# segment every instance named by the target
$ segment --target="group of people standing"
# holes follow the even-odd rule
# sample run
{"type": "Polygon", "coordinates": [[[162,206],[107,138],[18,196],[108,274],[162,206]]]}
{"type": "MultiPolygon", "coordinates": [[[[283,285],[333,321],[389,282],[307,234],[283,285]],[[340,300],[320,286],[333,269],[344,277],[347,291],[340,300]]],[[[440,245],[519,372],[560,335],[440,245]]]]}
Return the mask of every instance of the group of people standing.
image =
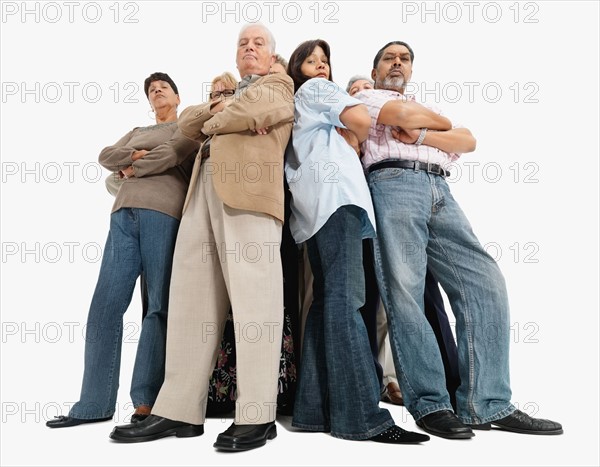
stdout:
{"type": "Polygon", "coordinates": [[[177,119],[178,89],[168,74],[155,73],[145,81],[145,90],[156,117],[156,126],[135,129],[100,154],[100,163],[114,174],[115,201],[99,279],[89,312],[81,397],[68,414],[46,423],[55,428],[109,420],[114,412],[118,385],[123,319],[138,277],[142,276],[145,310],[130,390],[135,411],[130,424],[115,427],[109,437],[118,442],[145,442],[169,436],[202,436],[209,403],[225,393],[235,404],[235,422],[213,444],[219,450],[240,451],[261,447],[277,435],[275,421],[282,384],[294,383],[291,400],[279,404],[293,411],[292,425],[302,430],[324,432],[343,439],[400,444],[428,442],[428,435],[404,430],[395,424],[389,411],[379,406],[383,387],[373,322],[380,296],[385,309],[391,350],[404,404],[424,432],[449,439],[466,439],[492,427],[526,434],[561,434],[561,424],[531,417],[512,406],[508,363],[509,329],[507,292],[499,269],[480,244],[446,184],[448,163],[475,149],[475,139],[467,129],[456,127],[437,110],[420,104],[404,93],[415,58],[409,44],[398,41],[388,43],[376,53],[371,78],[349,82],[348,92],[333,83],[330,46],[324,40],[303,41],[292,54],[286,69],[276,72],[275,39],[262,24],[244,25],[238,37],[236,62],[241,83],[226,72],[213,80],[208,102],[186,108],[177,119]],[[298,250],[293,244],[305,245],[312,275],[312,296],[303,331],[300,362],[291,363],[298,324],[298,250]],[[449,328],[437,281],[447,294],[456,318],[456,345],[449,328]],[[225,367],[230,362],[235,339],[235,366],[225,367]],[[376,282],[375,300],[365,298],[374,288],[376,282]]]}

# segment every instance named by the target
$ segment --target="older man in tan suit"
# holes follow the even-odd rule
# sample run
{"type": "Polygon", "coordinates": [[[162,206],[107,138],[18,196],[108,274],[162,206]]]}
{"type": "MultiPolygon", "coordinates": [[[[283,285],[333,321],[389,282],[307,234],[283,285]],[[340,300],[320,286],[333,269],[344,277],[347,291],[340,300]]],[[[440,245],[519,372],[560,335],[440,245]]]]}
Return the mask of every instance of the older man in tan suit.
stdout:
{"type": "Polygon", "coordinates": [[[294,108],[292,79],[284,74],[268,74],[275,59],[275,42],[269,30],[257,23],[243,27],[238,38],[236,63],[242,80],[235,96],[185,109],[179,120],[180,130],[190,138],[204,143],[196,160],[176,244],[170,293],[165,381],[150,416],[142,422],[115,428],[111,434],[112,439],[123,442],[148,441],[168,436],[189,437],[203,434],[209,379],[214,367],[229,306],[233,309],[237,356],[237,396],[235,422],[217,440],[214,446],[219,449],[237,451],[261,447],[276,436],[275,417],[283,312],[283,280],[279,250],[284,212],[283,171],[283,154],[291,132],[294,108]]]}

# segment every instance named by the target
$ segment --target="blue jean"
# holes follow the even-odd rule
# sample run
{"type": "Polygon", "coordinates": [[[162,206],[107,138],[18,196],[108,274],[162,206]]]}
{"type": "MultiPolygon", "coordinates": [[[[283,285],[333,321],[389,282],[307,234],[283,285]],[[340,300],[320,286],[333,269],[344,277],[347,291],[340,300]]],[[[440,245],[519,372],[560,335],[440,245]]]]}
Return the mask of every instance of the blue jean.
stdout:
{"type": "Polygon", "coordinates": [[[370,172],[368,179],[376,215],[378,236],[375,242],[376,270],[387,315],[393,356],[406,407],[416,420],[439,410],[453,410],[445,384],[444,369],[434,334],[425,317],[423,299],[426,271],[428,266],[447,294],[456,320],[459,371],[461,383],[456,393],[457,414],[464,423],[477,424],[499,419],[513,412],[509,379],[509,304],[504,279],[496,263],[480,244],[464,214],[452,196],[444,178],[421,171],[389,168],[370,172]]]}
{"type": "Polygon", "coordinates": [[[395,423],[388,411],[379,407],[380,391],[366,329],[359,310],[365,301],[365,294],[360,215],[367,215],[356,206],[343,206],[334,213],[325,224],[307,243],[308,254],[314,276],[313,291],[313,301],[306,320],[302,350],[302,357],[292,425],[306,430],[329,432],[339,438],[356,440],[367,439],[381,433],[395,423]]]}
{"type": "Polygon", "coordinates": [[[141,405],[153,405],[164,378],[166,331],[170,279],[173,253],[180,220],[154,210],[131,208],[123,208],[111,214],[110,228],[104,252],[98,280],[88,314],[86,332],[84,371],[80,400],[71,408],[69,416],[82,419],[106,418],[114,414],[118,390],[123,330],[123,316],[131,302],[136,280],[142,272],[147,283],[148,311],[143,320],[137,350],[132,379],[130,394],[134,407],[141,405]]]}

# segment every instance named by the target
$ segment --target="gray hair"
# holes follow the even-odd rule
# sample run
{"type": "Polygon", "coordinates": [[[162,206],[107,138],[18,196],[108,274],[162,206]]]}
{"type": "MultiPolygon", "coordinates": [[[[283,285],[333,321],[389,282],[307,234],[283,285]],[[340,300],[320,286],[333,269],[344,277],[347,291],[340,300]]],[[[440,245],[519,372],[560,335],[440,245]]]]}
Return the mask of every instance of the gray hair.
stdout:
{"type": "Polygon", "coordinates": [[[365,75],[355,75],[350,78],[346,88],[346,92],[350,93],[349,92],[352,86],[356,81],[363,80],[367,81],[373,85],[374,85],[374,81],[369,77],[365,75]]]}
{"type": "Polygon", "coordinates": [[[274,37],[271,31],[263,24],[259,22],[254,23],[248,23],[243,26],[240,31],[238,37],[238,41],[241,36],[248,28],[253,27],[260,27],[265,31],[269,45],[270,51],[273,54],[275,54],[276,46],[276,42],[274,37]]]}

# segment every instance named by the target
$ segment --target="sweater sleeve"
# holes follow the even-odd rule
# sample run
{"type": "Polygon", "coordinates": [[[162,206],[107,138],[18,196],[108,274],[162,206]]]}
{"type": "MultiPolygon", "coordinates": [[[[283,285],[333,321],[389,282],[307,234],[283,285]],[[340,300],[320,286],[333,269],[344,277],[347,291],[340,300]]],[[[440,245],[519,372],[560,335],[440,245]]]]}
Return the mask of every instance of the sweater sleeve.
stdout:
{"type": "Polygon", "coordinates": [[[159,174],[169,169],[177,166],[181,164],[189,157],[196,154],[199,147],[199,143],[184,136],[180,130],[178,129],[170,140],[158,146],[147,153],[144,157],[139,159],[132,163],[134,170],[135,177],[139,178],[146,176],[159,174]]]}
{"type": "Polygon", "coordinates": [[[131,156],[135,151],[136,149],[128,145],[136,128],[134,128],[113,145],[104,148],[99,155],[99,163],[105,168],[113,172],[116,172],[132,164],[131,156]]]}

